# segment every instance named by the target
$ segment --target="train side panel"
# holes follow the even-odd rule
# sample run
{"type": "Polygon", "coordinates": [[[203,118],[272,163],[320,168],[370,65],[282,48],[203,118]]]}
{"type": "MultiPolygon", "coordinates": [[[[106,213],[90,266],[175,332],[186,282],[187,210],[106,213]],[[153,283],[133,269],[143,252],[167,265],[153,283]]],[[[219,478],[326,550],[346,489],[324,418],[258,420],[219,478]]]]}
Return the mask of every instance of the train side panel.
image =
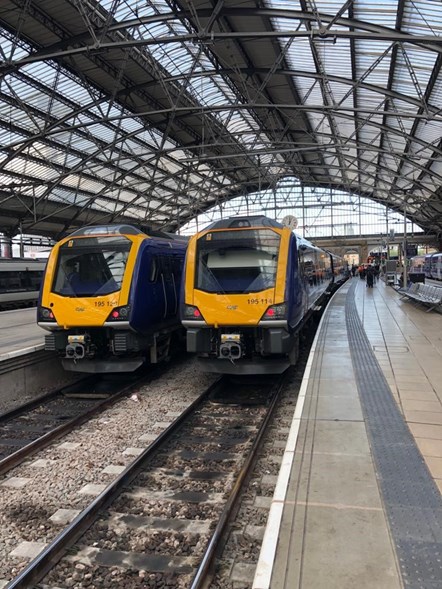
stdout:
{"type": "Polygon", "coordinates": [[[136,265],[134,269],[130,299],[132,310],[132,324],[141,334],[147,334],[177,323],[179,307],[179,299],[185,251],[182,247],[169,247],[165,249],[165,243],[154,239],[144,241],[141,246],[136,265]]]}
{"type": "Polygon", "coordinates": [[[349,268],[342,258],[334,254],[330,253],[331,264],[332,268],[333,278],[333,283],[338,286],[342,284],[346,280],[350,274],[349,268]]]}
{"type": "Polygon", "coordinates": [[[333,281],[333,275],[330,256],[328,253],[314,246],[308,242],[302,241],[299,246],[300,253],[301,273],[304,288],[307,294],[307,305],[304,314],[314,309],[321,304],[321,300],[329,289],[333,281]]]}
{"type": "Polygon", "coordinates": [[[411,257],[409,261],[409,273],[412,274],[417,274],[424,273],[425,271],[425,256],[423,255],[419,255],[417,256],[411,257]]]}
{"type": "Polygon", "coordinates": [[[433,254],[427,254],[425,255],[424,264],[424,269],[425,277],[430,279],[432,278],[431,271],[431,262],[433,254]]]}
{"type": "Polygon", "coordinates": [[[442,253],[436,253],[432,255],[431,260],[431,268],[430,272],[431,274],[431,278],[432,278],[436,280],[442,280],[442,253]]]}
{"type": "Polygon", "coordinates": [[[308,291],[303,281],[302,272],[302,262],[301,253],[298,247],[296,236],[294,234],[290,234],[289,250],[287,260],[284,264],[284,272],[286,276],[286,283],[285,300],[287,301],[288,315],[288,329],[293,331],[299,326],[307,312],[308,308],[308,291]]]}

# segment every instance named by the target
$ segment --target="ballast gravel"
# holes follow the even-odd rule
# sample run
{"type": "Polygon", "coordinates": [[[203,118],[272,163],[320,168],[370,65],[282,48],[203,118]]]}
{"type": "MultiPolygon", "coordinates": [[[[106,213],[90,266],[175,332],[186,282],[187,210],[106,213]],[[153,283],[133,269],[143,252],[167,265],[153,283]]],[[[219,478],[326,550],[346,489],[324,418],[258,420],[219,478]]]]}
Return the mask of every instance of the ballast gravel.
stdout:
{"type": "MultiPolygon", "coordinates": [[[[107,485],[118,475],[102,472],[111,465],[125,467],[134,460],[134,456],[123,452],[128,448],[146,448],[150,442],[139,441],[141,436],[162,433],[165,423],[171,422],[215,380],[214,376],[200,372],[194,359],[188,358],[186,360],[170,366],[164,374],[112,407],[0,478],[0,581],[13,579],[29,562],[28,558],[11,556],[11,552],[23,542],[39,542],[43,545],[51,542],[63,527],[49,519],[58,509],[81,510],[89,504],[93,497],[80,491],[87,485],[107,485]],[[29,478],[24,487],[16,488],[2,484],[12,477],[29,478]]],[[[149,579],[142,579],[149,586],[149,579]]]]}

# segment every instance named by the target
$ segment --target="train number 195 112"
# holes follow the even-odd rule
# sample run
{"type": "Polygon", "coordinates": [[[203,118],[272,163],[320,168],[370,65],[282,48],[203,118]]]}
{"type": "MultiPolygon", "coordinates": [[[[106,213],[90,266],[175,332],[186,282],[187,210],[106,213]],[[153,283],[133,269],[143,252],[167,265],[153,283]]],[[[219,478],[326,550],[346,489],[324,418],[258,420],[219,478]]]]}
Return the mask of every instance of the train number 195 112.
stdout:
{"type": "Polygon", "coordinates": [[[102,307],[106,306],[109,307],[113,307],[117,306],[117,302],[115,301],[95,301],[95,307],[102,307]]]}

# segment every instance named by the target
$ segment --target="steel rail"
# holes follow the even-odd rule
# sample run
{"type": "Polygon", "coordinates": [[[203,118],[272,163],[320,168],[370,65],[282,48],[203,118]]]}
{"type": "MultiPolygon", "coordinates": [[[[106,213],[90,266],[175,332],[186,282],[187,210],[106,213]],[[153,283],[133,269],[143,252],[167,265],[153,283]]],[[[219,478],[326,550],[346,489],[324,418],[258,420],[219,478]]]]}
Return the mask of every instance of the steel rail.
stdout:
{"type": "Polygon", "coordinates": [[[224,532],[229,521],[236,508],[237,504],[243,484],[246,478],[254,464],[257,453],[262,441],[263,437],[266,432],[269,421],[272,416],[277,403],[286,380],[286,375],[282,374],[274,387],[275,390],[266,415],[262,422],[255,438],[253,444],[236,480],[229,497],[220,516],[216,527],[205,551],[203,558],[193,579],[189,589],[202,589],[206,587],[213,568],[214,563],[223,541],[224,532]]]}
{"type": "Polygon", "coordinates": [[[67,549],[71,547],[85,532],[94,522],[102,509],[106,508],[139,473],[143,467],[144,462],[150,459],[169,439],[196,408],[201,405],[214,390],[222,385],[222,376],[205,391],[172,423],[113,481],[103,490],[101,494],[72,521],[22,572],[7,585],[5,589],[28,589],[40,581],[57,563],[64,555],[67,549]]]}
{"type": "MultiPolygon", "coordinates": [[[[97,402],[94,406],[49,431],[1,460],[0,461],[0,475],[2,475],[20,464],[27,458],[43,448],[47,447],[50,443],[68,433],[78,426],[86,422],[94,415],[101,412],[109,407],[144,382],[149,381],[157,375],[159,371],[155,370],[147,375],[144,375],[132,382],[115,393],[111,394],[108,398],[97,402]]],[[[25,410],[31,410],[46,401],[51,400],[63,395],[63,391],[82,382],[81,380],[72,385],[59,389],[26,404],[0,416],[0,421],[2,421],[16,417],[25,410]]],[[[85,381],[95,380],[89,377],[85,381]]]]}
{"type": "Polygon", "coordinates": [[[44,394],[8,411],[0,415],[0,426],[10,419],[17,417],[21,414],[29,411],[37,407],[41,404],[46,402],[57,396],[64,388],[57,389],[44,394]]]}

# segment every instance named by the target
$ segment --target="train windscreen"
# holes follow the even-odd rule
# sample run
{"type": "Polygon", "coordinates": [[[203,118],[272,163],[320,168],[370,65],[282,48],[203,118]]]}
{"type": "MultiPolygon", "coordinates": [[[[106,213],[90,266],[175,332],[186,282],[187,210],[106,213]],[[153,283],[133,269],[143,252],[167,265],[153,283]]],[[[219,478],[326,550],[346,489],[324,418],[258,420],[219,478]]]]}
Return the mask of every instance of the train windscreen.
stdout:
{"type": "Polygon", "coordinates": [[[219,231],[205,234],[197,241],[197,263],[195,288],[209,293],[219,293],[242,294],[261,291],[275,286],[280,238],[279,234],[269,229],[243,229],[219,231]]]}
{"type": "Polygon", "coordinates": [[[58,254],[57,264],[52,291],[63,296],[76,297],[86,297],[103,296],[118,291],[121,287],[127,260],[132,244],[130,240],[122,236],[85,237],[83,238],[71,239],[60,247],[58,254]]]}

